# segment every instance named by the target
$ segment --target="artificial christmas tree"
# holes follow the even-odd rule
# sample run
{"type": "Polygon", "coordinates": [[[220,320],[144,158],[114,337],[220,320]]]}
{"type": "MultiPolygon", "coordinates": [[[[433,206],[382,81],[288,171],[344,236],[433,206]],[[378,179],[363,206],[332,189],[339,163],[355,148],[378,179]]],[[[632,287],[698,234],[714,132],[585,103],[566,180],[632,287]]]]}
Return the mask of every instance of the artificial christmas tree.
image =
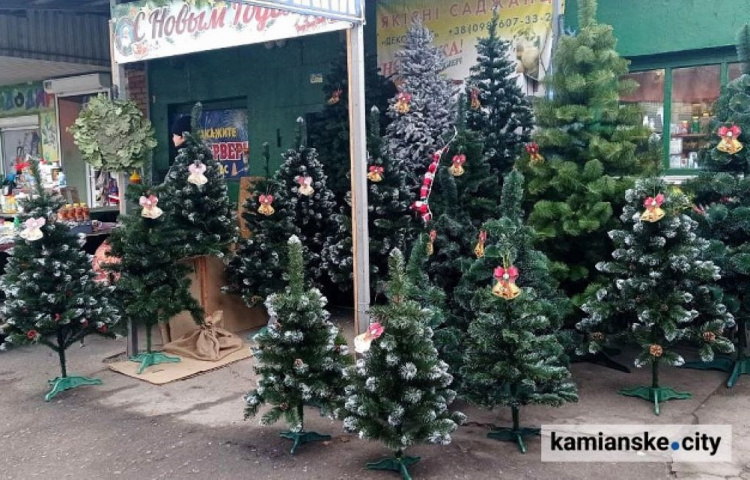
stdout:
{"type": "Polygon", "coordinates": [[[180,233],[184,237],[185,257],[208,255],[223,257],[231,244],[237,241],[237,229],[232,205],[227,193],[227,187],[220,162],[214,159],[210,150],[201,140],[197,122],[201,114],[201,106],[199,102],[193,109],[191,117],[193,125],[190,132],[183,132],[184,143],[178,149],[178,154],[165,179],[163,187],[164,210],[169,214],[180,233]]]}
{"type": "Polygon", "coordinates": [[[48,401],[60,392],[80,386],[102,384],[98,379],[67,375],[66,349],[90,333],[114,337],[112,330],[120,318],[120,313],[110,300],[112,288],[96,282],[89,255],[82,250],[82,238],[73,234],[65,223],[58,221],[57,212],[64,203],[63,199],[44,190],[37,160],[31,160],[30,166],[34,182],[34,196],[22,202],[23,212],[18,214],[23,229],[17,236],[0,285],[6,297],[3,307],[5,342],[11,344],[43,344],[58,353],[61,371],[61,375],[49,381],[52,390],[44,397],[48,401]]]}
{"type": "Polygon", "coordinates": [[[419,22],[414,22],[408,29],[403,49],[396,53],[400,78],[399,93],[391,100],[388,115],[392,121],[386,128],[388,153],[411,174],[407,178],[407,187],[415,194],[427,167],[432,154],[444,146],[447,139],[443,138],[453,133],[453,126],[455,99],[455,92],[450,80],[442,75],[445,65],[445,57],[441,49],[433,44],[433,34],[419,22]]]}
{"type": "Polygon", "coordinates": [[[624,336],[635,341],[641,349],[634,364],[639,367],[651,364],[652,370],[652,386],[621,390],[620,394],[640,397],[653,402],[655,414],[659,414],[661,401],[689,398],[690,394],[678,392],[659,383],[659,366],[663,364],[677,366],[685,362],[672,348],[679,340],[690,339],[700,345],[700,354],[703,361],[712,361],[715,352],[732,352],[732,343],[722,335],[735,321],[722,302],[722,294],[715,284],[720,278],[718,266],[707,260],[708,241],[696,235],[697,223],[682,212],[689,208],[689,199],[677,190],[668,190],[664,180],[651,178],[637,181],[635,187],[626,192],[627,204],[621,216],[625,229],[613,230],[609,234],[615,245],[611,261],[597,264],[599,270],[608,274],[611,280],[607,286],[598,290],[582,307],[587,316],[577,326],[587,335],[579,353],[596,353],[614,339],[624,336]]]}
{"type": "Polygon", "coordinates": [[[404,479],[410,479],[408,467],[419,461],[418,457],[405,456],[405,450],[412,445],[425,442],[445,445],[451,442],[451,434],[464,419],[462,414],[448,411],[456,393],[448,388],[452,380],[445,363],[439,359],[431,339],[433,330],[428,326],[434,311],[423,307],[410,296],[411,281],[406,275],[403,255],[395,249],[389,257],[390,279],[387,292],[390,304],[373,307],[370,315],[379,322],[369,329],[369,347],[364,357],[345,372],[351,384],[347,387],[348,399],[339,414],[347,431],[358,432],[361,437],[380,441],[394,453],[394,457],[367,465],[368,469],[397,471],[401,473],[404,479]]]}
{"type": "Polygon", "coordinates": [[[579,4],[579,30],[575,35],[562,36],[554,55],[555,72],[544,81],[554,94],[535,103],[535,113],[539,129],[534,136],[535,145],[529,145],[529,153],[520,164],[527,181],[528,205],[531,210],[529,222],[541,236],[540,247],[554,263],[555,275],[561,280],[563,288],[578,306],[582,301],[581,294],[596,277],[595,264],[607,255],[611,245],[606,232],[618,226],[617,217],[621,211],[623,192],[633,184],[629,176],[648,174],[659,167],[651,156],[639,156],[640,152],[648,150],[648,129],[642,126],[642,115],[637,105],[618,105],[618,95],[634,88],[632,82],[619,80],[628,70],[628,61],[620,57],[615,50],[616,42],[611,26],[596,22],[596,0],[581,0],[579,4]]]}
{"type": "Polygon", "coordinates": [[[295,146],[283,154],[284,162],[272,178],[253,187],[253,194],[248,200],[243,217],[252,236],[241,243],[235,258],[229,262],[230,278],[230,291],[241,293],[248,305],[253,306],[283,288],[283,265],[287,264],[286,257],[286,243],[289,237],[296,235],[302,243],[307,270],[311,283],[319,285],[328,278],[328,272],[334,269],[327,245],[336,244],[344,229],[336,223],[334,195],[327,186],[327,177],[314,149],[306,146],[304,119],[299,118],[295,146]],[[273,201],[268,202],[269,195],[273,201]]]}
{"type": "MultiPolygon", "coordinates": [[[[316,149],[329,180],[328,185],[333,192],[338,206],[347,208],[347,197],[351,190],[349,114],[347,57],[344,51],[332,66],[323,87],[326,103],[322,112],[311,121],[309,130],[310,146],[316,149]]],[[[388,100],[396,94],[395,85],[380,73],[375,59],[367,57],[365,61],[365,108],[369,111],[376,108],[379,113],[374,119],[372,114],[368,119],[368,131],[372,132],[374,126],[371,121],[377,119],[378,136],[385,125],[388,100]]]]}
{"type": "Polygon", "coordinates": [[[196,323],[203,323],[204,312],[189,290],[190,281],[187,276],[191,269],[183,263],[178,262],[184,255],[184,237],[173,217],[158,206],[159,199],[164,197],[162,188],[149,186],[148,181],[144,184],[130,184],[125,197],[129,201],[142,207],[129,214],[120,217],[121,225],[112,232],[109,241],[111,248],[108,254],[120,261],[103,266],[120,277],[116,282],[115,295],[122,307],[125,318],[146,328],[146,351],[134,356],[131,360],[140,363],[138,374],[154,364],[179,362],[179,357],[171,357],[152,349],[152,330],[155,325],[167,323],[174,316],[185,310],[189,311],[196,323]]]}
{"type": "Polygon", "coordinates": [[[525,144],[529,142],[534,123],[531,103],[518,85],[514,62],[510,59],[511,43],[498,37],[498,27],[499,15],[496,11],[487,27],[488,36],[479,39],[477,43],[478,63],[471,68],[471,74],[467,81],[468,99],[467,124],[469,129],[479,133],[484,142],[484,152],[488,159],[493,175],[504,175],[512,169],[525,144]]]}
{"type": "Polygon", "coordinates": [[[740,374],[750,374],[750,359],[747,355],[747,323],[750,318],[750,186],[750,148],[746,146],[750,140],[750,26],[745,25],[738,35],[737,49],[742,71],[742,75],[724,87],[715,108],[715,118],[710,127],[716,135],[706,148],[699,152],[699,163],[703,170],[696,178],[686,183],[686,189],[694,194],[695,209],[702,234],[715,241],[712,258],[721,269],[722,275],[719,284],[725,293],[725,303],[735,318],[738,326],[735,342],[736,346],[736,358],[718,357],[713,362],[691,362],[685,365],[694,368],[722,370],[731,373],[726,386],[733,387],[740,374]],[[737,143],[743,146],[737,151],[737,143]]]}
{"type": "Polygon", "coordinates": [[[327,439],[331,436],[305,431],[303,417],[304,405],[312,405],[321,408],[323,413],[330,413],[341,404],[345,383],[342,370],[351,363],[345,340],[338,334],[338,330],[328,319],[329,315],[325,308],[326,300],[318,289],[305,290],[303,251],[302,243],[295,235],[288,240],[288,263],[287,276],[290,284],[286,291],[269,296],[265,303],[270,316],[276,322],[254,337],[258,344],[256,373],[261,376],[258,387],[246,396],[245,418],[257,415],[260,405],[268,403],[274,406],[264,414],[261,421],[265,425],[274,423],[284,416],[292,431],[284,432],[280,435],[293,441],[292,454],[300,444],[327,439]]]}

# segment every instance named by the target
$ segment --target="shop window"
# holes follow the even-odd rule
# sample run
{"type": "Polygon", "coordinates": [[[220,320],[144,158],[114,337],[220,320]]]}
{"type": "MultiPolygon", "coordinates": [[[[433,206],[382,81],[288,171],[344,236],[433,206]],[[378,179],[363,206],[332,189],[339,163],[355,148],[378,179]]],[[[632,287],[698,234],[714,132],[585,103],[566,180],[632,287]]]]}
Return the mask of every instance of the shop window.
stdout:
{"type": "Polygon", "coordinates": [[[709,125],[713,115],[713,106],[719,95],[720,89],[720,64],[696,67],[678,68],[673,69],[672,83],[669,158],[669,168],[698,168],[697,162],[698,152],[707,142],[709,138],[709,125]]]}
{"type": "Polygon", "coordinates": [[[740,67],[740,63],[732,63],[728,65],[728,81],[732,81],[740,77],[742,73],[740,67]]]}
{"type": "Polygon", "coordinates": [[[635,103],[642,107],[644,113],[643,124],[659,135],[662,133],[664,120],[664,87],[665,69],[659,69],[647,71],[637,72],[626,75],[622,78],[635,81],[639,87],[633,92],[627,95],[622,95],[620,99],[621,103],[635,103]]]}

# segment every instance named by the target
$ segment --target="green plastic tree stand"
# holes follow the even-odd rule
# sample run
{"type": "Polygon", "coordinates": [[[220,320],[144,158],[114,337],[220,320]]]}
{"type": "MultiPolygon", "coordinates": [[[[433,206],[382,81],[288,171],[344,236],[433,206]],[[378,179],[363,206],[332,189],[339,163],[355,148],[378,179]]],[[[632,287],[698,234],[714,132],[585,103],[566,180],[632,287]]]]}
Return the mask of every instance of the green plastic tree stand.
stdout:
{"type": "Polygon", "coordinates": [[[520,427],[518,407],[512,407],[513,424],[512,428],[505,427],[499,428],[488,433],[487,437],[495,440],[516,442],[521,452],[525,454],[527,452],[527,448],[523,438],[533,436],[540,436],[541,428],[525,427],[520,427]]]}
{"type": "Polygon", "coordinates": [[[691,398],[691,394],[687,392],[678,392],[669,387],[652,387],[641,386],[627,389],[623,389],[618,393],[625,396],[638,397],[653,402],[654,406],[654,413],[658,416],[660,413],[660,402],[664,402],[670,400],[679,400],[691,398]]]}
{"type": "Polygon", "coordinates": [[[298,431],[300,432],[287,431],[281,433],[280,436],[287,439],[293,440],[293,445],[290,453],[294,454],[297,448],[301,445],[317,441],[326,441],[331,439],[331,435],[325,435],[314,432],[298,431]]]}
{"type": "Polygon", "coordinates": [[[687,368],[703,370],[716,370],[731,373],[726,384],[727,388],[733,388],[741,374],[750,374],[750,358],[746,356],[745,352],[747,347],[747,327],[746,322],[742,321],[738,323],[738,331],[737,335],[738,339],[736,346],[737,354],[736,358],[729,357],[725,356],[717,357],[711,362],[704,362],[700,361],[692,362],[688,362],[683,365],[683,368],[687,368]]]}
{"type": "Polygon", "coordinates": [[[417,457],[398,455],[397,456],[379,461],[366,464],[366,469],[371,470],[380,470],[393,471],[401,473],[403,480],[411,480],[411,477],[408,471],[408,467],[412,466],[421,460],[421,457],[417,457]]]}
{"type": "Polygon", "coordinates": [[[102,381],[98,379],[79,376],[67,376],[63,377],[57,377],[48,381],[49,385],[51,385],[51,390],[45,396],[45,401],[49,401],[61,392],[82,386],[93,385],[101,385],[102,381]]]}
{"type": "Polygon", "coordinates": [[[141,363],[136,373],[142,374],[144,370],[151,366],[164,363],[178,363],[182,360],[178,357],[169,356],[160,352],[143,352],[130,358],[130,361],[141,363]]]}

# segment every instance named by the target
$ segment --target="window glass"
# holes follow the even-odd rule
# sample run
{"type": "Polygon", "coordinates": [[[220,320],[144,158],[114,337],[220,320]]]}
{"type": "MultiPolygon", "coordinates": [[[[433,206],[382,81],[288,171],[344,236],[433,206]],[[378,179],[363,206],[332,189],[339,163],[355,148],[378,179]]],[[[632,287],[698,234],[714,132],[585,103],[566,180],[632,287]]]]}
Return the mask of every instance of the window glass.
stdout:
{"type": "Polygon", "coordinates": [[[40,157],[40,138],[38,128],[22,128],[20,129],[8,129],[0,132],[2,144],[2,156],[3,162],[2,169],[4,174],[12,174],[16,172],[16,165],[26,161],[29,156],[40,157]]]}
{"type": "Polygon", "coordinates": [[[697,161],[698,152],[707,142],[709,138],[709,125],[713,115],[713,106],[719,95],[720,89],[720,65],[710,65],[698,67],[678,68],[673,70],[672,85],[672,101],[670,131],[669,168],[698,168],[697,161]]]}
{"type": "Polygon", "coordinates": [[[741,76],[740,65],[739,63],[732,63],[728,65],[728,80],[731,81],[736,79],[740,77],[741,76]]]}
{"type": "Polygon", "coordinates": [[[624,76],[624,79],[631,79],[638,83],[639,87],[633,92],[627,95],[621,96],[620,101],[623,103],[636,103],[640,105],[644,112],[643,125],[651,128],[652,131],[660,135],[663,129],[664,108],[664,87],[665,69],[652,70],[632,73],[624,76]]]}

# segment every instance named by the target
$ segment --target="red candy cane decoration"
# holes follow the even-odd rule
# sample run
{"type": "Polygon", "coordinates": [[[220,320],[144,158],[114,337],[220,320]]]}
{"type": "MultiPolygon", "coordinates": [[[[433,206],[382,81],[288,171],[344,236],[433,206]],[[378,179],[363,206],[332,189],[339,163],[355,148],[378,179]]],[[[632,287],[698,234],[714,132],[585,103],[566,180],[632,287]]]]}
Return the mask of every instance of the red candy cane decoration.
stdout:
{"type": "Polygon", "coordinates": [[[447,152],[450,145],[457,136],[457,131],[454,127],[454,137],[442,148],[433,153],[432,160],[427,169],[427,172],[424,174],[422,186],[420,188],[420,200],[413,202],[410,208],[417,212],[422,220],[427,224],[432,218],[432,214],[429,207],[429,198],[437,171],[438,167],[443,155],[447,152]]]}

